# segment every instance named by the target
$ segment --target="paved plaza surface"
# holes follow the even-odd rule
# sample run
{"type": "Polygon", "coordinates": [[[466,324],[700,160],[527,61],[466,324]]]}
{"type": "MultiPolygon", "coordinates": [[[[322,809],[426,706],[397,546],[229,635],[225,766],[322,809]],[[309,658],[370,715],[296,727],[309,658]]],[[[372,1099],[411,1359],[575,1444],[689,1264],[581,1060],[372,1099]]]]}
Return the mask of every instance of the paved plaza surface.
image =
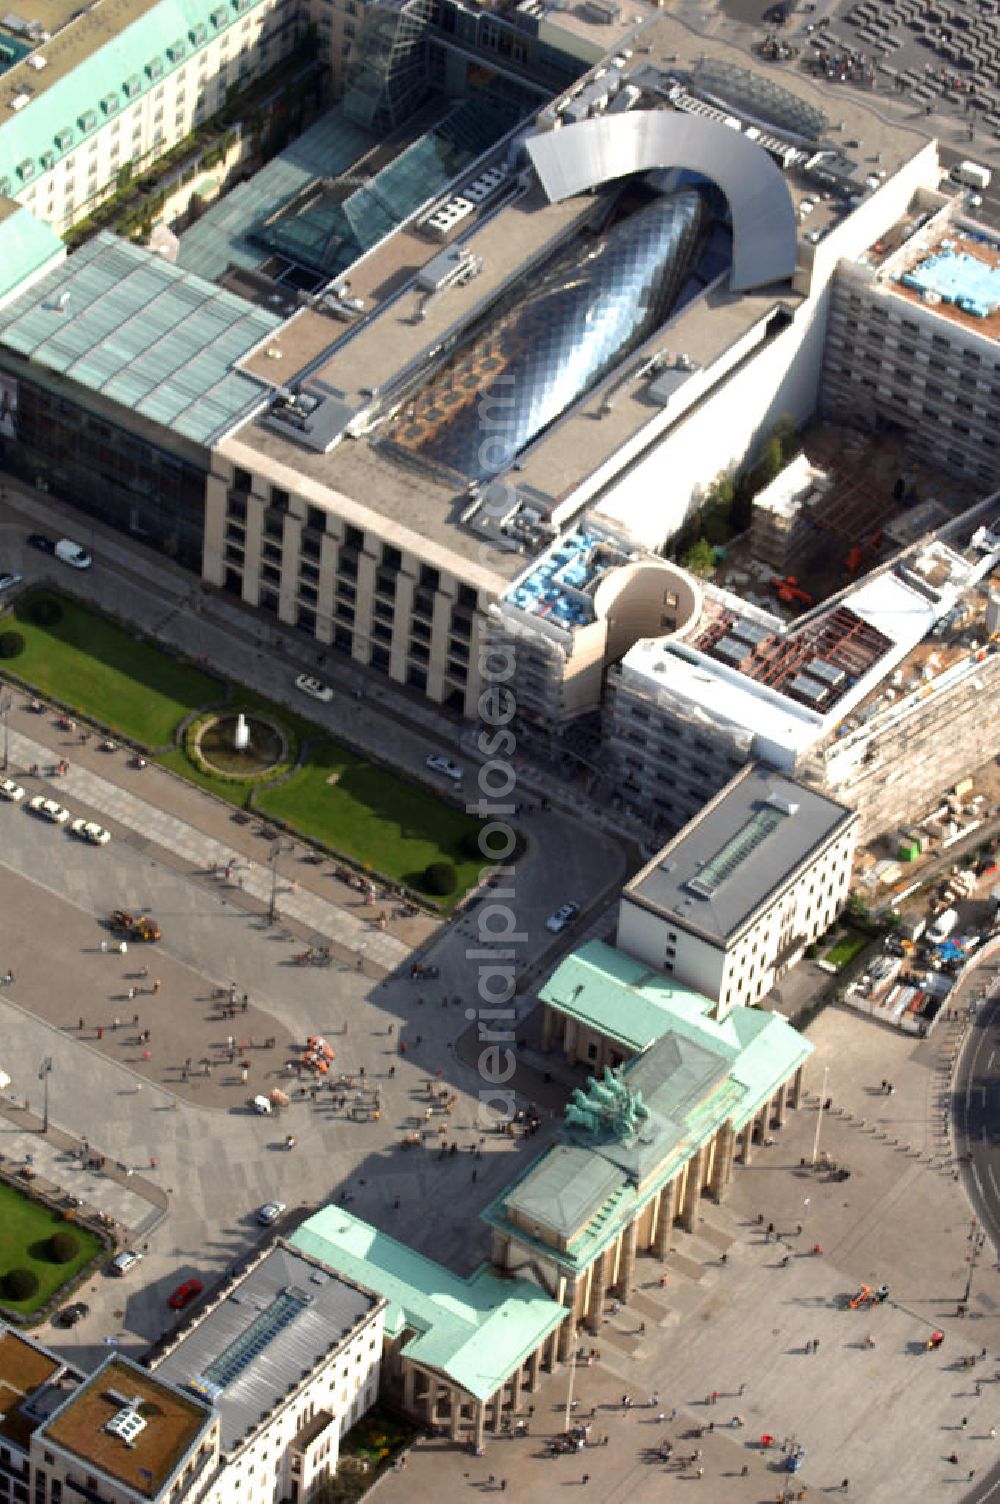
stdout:
{"type": "MultiPolygon", "coordinates": [[[[60,746],[52,717],[30,716],[18,695],[10,719],[12,756],[42,762],[24,738],[71,761],[66,779],[24,779],[113,830],[112,846],[95,851],[11,805],[0,809],[0,964],[16,977],[0,994],[0,1033],[12,1096],[32,1109],[0,1117],[0,1152],[13,1162],[32,1152],[38,1173],[126,1223],[146,1259],[126,1280],[88,1280],[89,1317],[71,1332],[39,1333],[87,1366],[100,1360],[109,1337],[137,1356],[170,1325],[166,1296],[189,1273],[210,1282],[261,1238],[255,1209],[269,1198],[287,1202],[285,1228],[331,1198],[463,1273],[488,1252],[479,1210],[549,1141],[566,1088],[531,1047],[518,1054],[517,1093],[542,1108],[543,1130],[528,1142],[482,1132],[477,1044],[465,1010],[475,1002],[473,951],[485,903],[448,925],[393,922],[376,953],[357,894],[292,851],[280,859],[278,925],[267,924],[268,845],[215,801],[155,768],[135,773],[122,755],[60,746]],[[335,1069],[356,1083],[294,1098],[281,1118],[260,1118],[247,1108],[250,1091],[295,1082],[285,1066],[307,1034],[319,1031],[336,1049],[335,1069]],[[100,918],[118,904],[155,913],[165,936],[158,945],[103,952],[100,918]],[[456,1105],[422,1149],[403,1152],[402,1134],[424,1125],[426,1083],[439,1075],[453,1087],[456,1105]],[[66,1148],[86,1139],[118,1168],[100,1181],[85,1180],[66,1148]],[[355,1121],[351,1109],[362,1066],[381,1103],[378,1121],[355,1121]],[[51,1144],[38,1135],[39,1064],[50,1057],[51,1144]],[[333,966],[296,967],[294,953],[319,939],[334,945],[333,966]],[[411,946],[441,969],[433,985],[409,980],[411,946]],[[248,1012],[225,1018],[216,992],[234,985],[248,1012]],[[235,856],[232,881],[211,874],[235,856]]],[[[547,1378],[526,1440],[490,1440],[483,1460],[436,1440],[416,1446],[405,1469],[377,1485],[387,1500],[487,1491],[491,1471],[517,1498],[548,1501],[553,1487],[582,1487],[601,1500],[663,1499],[699,1483],[718,1502],[775,1499],[785,1478],[758,1438],[793,1439],[807,1451],[797,1485],[874,1501],[958,1499],[988,1476],[997,1454],[989,1429],[1000,1424],[998,1278],[989,1249],[974,1263],[970,1210],[954,1162],[948,1119],[957,1021],[920,1042],[833,1007],[812,1024],[807,1103],[738,1176],[725,1207],[710,1206],[695,1236],[676,1230],[665,1289],[653,1260],[640,1260],[637,1295],[582,1344],[600,1348],[599,1360],[547,1378]],[[597,1407],[592,1434],[610,1442],[555,1461],[539,1456],[543,1435],[562,1431],[570,1382],[581,1414],[597,1407]],[[890,1302],[868,1314],[842,1309],[858,1282],[891,1284],[890,1302]],[[822,1093],[833,1103],[820,1122],[820,1151],[851,1172],[847,1182],[810,1169],[822,1093]],[[683,1470],[649,1459],[664,1436],[698,1460],[683,1470]],[[923,1344],[937,1326],[947,1335],[938,1353],[923,1344]],[[621,1394],[659,1403],[621,1411],[621,1394]],[[968,1316],[954,1314],[969,1285],[968,1316]],[[970,1370],[959,1360],[987,1350],[970,1370]]],[[[619,843],[565,812],[533,808],[519,816],[530,842],[512,901],[526,936],[516,958],[522,989],[516,1033],[534,1041],[529,978],[606,921],[607,897],[621,882],[626,859],[619,843]],[[543,919],[565,895],[585,902],[582,922],[551,948],[543,919]]],[[[210,649],[213,665],[252,678],[254,660],[272,693],[288,683],[291,664],[235,635],[205,630],[179,603],[175,621],[210,649]]],[[[441,720],[404,719],[392,753],[411,772],[444,738],[441,720]]],[[[388,736],[390,706],[364,705],[364,735],[388,736]]],[[[117,574],[100,585],[136,604],[142,581],[117,574]]]]}
{"type": "Polygon", "coordinates": [[[808,1031],[818,1050],[808,1070],[812,1093],[769,1148],[758,1149],[753,1165],[738,1169],[732,1195],[722,1208],[708,1205],[698,1234],[675,1233],[667,1288],[660,1289],[658,1265],[641,1258],[635,1300],[606,1320],[600,1337],[582,1336],[582,1347],[600,1346],[600,1362],[575,1373],[578,1418],[597,1406],[592,1435],[611,1439],[572,1457],[545,1458],[542,1438],[564,1429],[568,1369],[541,1389],[529,1439],[491,1441],[484,1459],[474,1459],[440,1441],[419,1443],[402,1474],[390,1475],[378,1490],[386,1504],[434,1493],[449,1500],[488,1489],[487,1476],[506,1477],[511,1498],[548,1504],[553,1487],[577,1487],[588,1472],[587,1496],[614,1501],[682,1497],[704,1467],[705,1496],[714,1500],[774,1500],[790,1476],[780,1470],[781,1454],[760,1447],[762,1434],[795,1441],[807,1451],[794,1485],[814,1497],[850,1481],[846,1497],[891,1504],[906,1500],[954,1500],[965,1495],[970,1469],[984,1479],[998,1458],[991,1428],[1000,1426],[1000,1280],[989,1249],[973,1269],[967,1317],[955,1315],[970,1276],[970,1215],[941,1124],[955,1025],[943,1025],[937,1037],[921,1043],[832,1007],[808,1031]],[[820,1152],[852,1172],[845,1182],[799,1164],[811,1160],[824,1067],[833,1109],[822,1118],[820,1152]],[[868,1313],[844,1308],[858,1284],[890,1284],[890,1301],[868,1313]],[[704,1456],[690,1467],[666,1466],[648,1454],[665,1437],[682,1457],[701,1447],[704,1456]],[[928,1352],[924,1343],[935,1328],[946,1334],[940,1351],[928,1352]],[[715,1431],[696,1439],[689,1431],[711,1424],[715,1431]],[[636,1403],[627,1414],[620,1407],[624,1392],[636,1403]],[[880,1087],[888,1077],[896,1089],[890,1097],[880,1087]],[[639,1408],[655,1392],[657,1408],[639,1408]]]}

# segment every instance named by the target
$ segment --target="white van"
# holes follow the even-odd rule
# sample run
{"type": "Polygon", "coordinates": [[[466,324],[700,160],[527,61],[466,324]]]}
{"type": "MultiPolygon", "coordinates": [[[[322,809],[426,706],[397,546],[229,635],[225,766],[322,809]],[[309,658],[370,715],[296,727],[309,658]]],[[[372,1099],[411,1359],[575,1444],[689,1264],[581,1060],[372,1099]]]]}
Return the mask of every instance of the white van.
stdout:
{"type": "Polygon", "coordinates": [[[959,916],[956,910],[952,908],[948,908],[940,914],[926,932],[926,940],[933,945],[940,945],[949,937],[957,924],[959,916]]]}

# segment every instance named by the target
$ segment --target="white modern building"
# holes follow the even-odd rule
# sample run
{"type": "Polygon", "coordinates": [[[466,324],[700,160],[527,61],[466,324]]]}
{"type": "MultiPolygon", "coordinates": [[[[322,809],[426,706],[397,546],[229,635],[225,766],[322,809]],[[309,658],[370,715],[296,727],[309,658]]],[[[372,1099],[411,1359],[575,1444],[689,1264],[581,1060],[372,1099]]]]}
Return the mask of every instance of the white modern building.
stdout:
{"type": "Polygon", "coordinates": [[[757,764],[736,775],[624,888],[620,904],[616,946],[622,951],[716,1003],[719,1018],[738,1005],[754,1006],[769,992],[776,981],[835,919],[849,892],[858,817],[850,808],[757,764]]]}
{"type": "Polygon", "coordinates": [[[207,1401],[218,1424],[219,1471],[203,1497],[206,1504],[304,1504],[319,1480],[336,1472],[341,1437],[375,1402],[379,1387],[385,1300],[279,1239],[218,1293],[169,1347],[149,1362],[156,1380],[207,1401]]]}
{"type": "Polygon", "coordinates": [[[131,174],[137,175],[224,106],[230,88],[242,88],[278,64],[295,47],[300,10],[294,0],[160,0],[125,0],[110,13],[104,3],[77,5],[74,0],[43,0],[27,9],[25,20],[12,13],[0,19],[3,43],[13,61],[0,72],[0,198],[13,198],[61,235],[89,212],[131,174]]]}
{"type": "Polygon", "coordinates": [[[953,474],[969,477],[991,491],[1000,477],[1000,238],[970,213],[964,198],[921,191],[904,216],[856,258],[843,261],[834,280],[821,390],[823,412],[874,430],[904,431],[912,453],[953,474]]]}

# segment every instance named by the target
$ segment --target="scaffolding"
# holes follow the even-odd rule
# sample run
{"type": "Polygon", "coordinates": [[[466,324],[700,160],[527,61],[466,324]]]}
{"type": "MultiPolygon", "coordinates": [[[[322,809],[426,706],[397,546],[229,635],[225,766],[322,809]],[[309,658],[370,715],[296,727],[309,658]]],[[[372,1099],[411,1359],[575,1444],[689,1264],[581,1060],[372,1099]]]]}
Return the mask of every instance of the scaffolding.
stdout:
{"type": "Polygon", "coordinates": [[[378,134],[384,134],[400,128],[410,120],[429,92],[425,34],[432,14],[432,0],[370,0],[365,9],[357,59],[353,64],[343,103],[344,114],[355,123],[378,134]]]}

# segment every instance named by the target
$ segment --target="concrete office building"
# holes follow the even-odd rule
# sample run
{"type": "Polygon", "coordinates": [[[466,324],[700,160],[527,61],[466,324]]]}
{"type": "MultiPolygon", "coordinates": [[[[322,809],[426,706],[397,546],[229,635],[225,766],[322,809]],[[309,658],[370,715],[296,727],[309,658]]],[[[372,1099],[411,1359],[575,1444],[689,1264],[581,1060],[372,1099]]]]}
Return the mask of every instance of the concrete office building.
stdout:
{"type": "Polygon", "coordinates": [[[616,943],[621,950],[713,1000],[721,1018],[735,1005],[756,1005],[838,915],[849,893],[858,816],[828,797],[756,764],[741,770],[626,886],[621,896],[616,943]]]}
{"type": "Polygon", "coordinates": [[[107,1504],[183,1504],[194,1499],[200,1504],[304,1504],[319,1481],[336,1470],[341,1435],[373,1405],[379,1386],[385,1301],[309,1255],[278,1241],[259,1254],[237,1276],[227,1281],[184,1329],[153,1350],[144,1367],[115,1354],[87,1377],[36,1343],[0,1325],[0,1499],[11,1504],[61,1504],[80,1496],[107,1504]]]}
{"type": "MultiPolygon", "coordinates": [[[[745,458],[778,415],[805,418],[815,409],[833,280],[939,180],[934,144],[841,95],[842,134],[833,132],[820,88],[798,77],[789,89],[754,71],[735,47],[705,41],[675,18],[656,15],[641,25],[641,49],[610,28],[621,49],[535,113],[534,133],[524,140],[524,98],[514,88],[468,99],[403,150],[358,145],[365,183],[340,158],[334,183],[301,184],[267,222],[256,253],[223,277],[263,303],[221,339],[199,279],[183,285],[206,314],[182,324],[189,362],[171,359],[159,384],[152,380],[160,347],[143,343],[134,289],[168,278],[149,261],[114,297],[104,279],[93,296],[91,275],[112,265],[111,246],[86,247],[0,312],[0,372],[20,384],[22,417],[0,433],[5,466],[160,549],[278,622],[473,719],[482,687],[475,641],[488,625],[516,640],[521,668],[517,694],[523,716],[553,731],[603,703],[610,669],[616,707],[648,644],[668,631],[688,641],[701,623],[700,588],[649,554],[675,535],[713,472],[745,458]],[[204,356],[214,400],[198,423],[190,398],[204,356]],[[261,268],[268,259],[289,273],[276,294],[261,268]],[[295,312],[295,287],[310,289],[295,312]]],[[[679,788],[659,810],[676,826],[750,754],[738,736],[707,783],[679,788]]],[[[403,37],[398,81],[405,97],[409,45],[403,37]]],[[[596,4],[587,47],[603,24],[596,4]]]]}
{"type": "Polygon", "coordinates": [[[822,411],[869,428],[903,430],[913,453],[947,471],[972,478],[991,491],[1000,477],[1000,238],[969,215],[964,199],[921,191],[904,217],[861,255],[840,265],[834,281],[821,391],[822,411]]]}
{"type": "MultiPolygon", "coordinates": [[[[0,1499],[5,1504],[29,1504],[32,1497],[32,1438],[37,1428],[77,1390],[85,1377],[78,1368],[45,1348],[33,1339],[0,1323],[0,1499]]],[[[53,1504],[60,1504],[60,1485],[48,1490],[53,1504]]]]}
{"type": "Polygon", "coordinates": [[[273,1504],[278,1499],[304,1504],[318,1482],[336,1471],[341,1437],[374,1403],[378,1393],[383,1340],[384,1303],[376,1294],[280,1239],[225,1284],[177,1337],[147,1360],[157,1379],[210,1403],[218,1428],[219,1472],[203,1495],[206,1504],[273,1504]]]}
{"type": "Polygon", "coordinates": [[[130,0],[110,11],[104,3],[79,6],[71,0],[33,0],[23,19],[12,13],[0,19],[0,39],[7,55],[0,67],[0,196],[14,198],[61,235],[113,192],[124,169],[139,173],[223,107],[230,87],[240,88],[280,62],[295,46],[300,9],[293,0],[130,0]]]}
{"type": "Polygon", "coordinates": [[[871,575],[790,623],[711,586],[701,587],[698,614],[674,634],[637,641],[607,677],[606,743],[620,770],[622,803],[666,829],[679,829],[746,764],[756,760],[846,803],[861,813],[863,839],[913,815],[922,800],[929,803],[967,770],[990,756],[989,734],[997,706],[997,643],[988,608],[990,585],[1000,560],[1000,497],[994,496],[910,546],[871,575]],[[913,753],[913,778],[904,775],[902,758],[913,753]]]}

